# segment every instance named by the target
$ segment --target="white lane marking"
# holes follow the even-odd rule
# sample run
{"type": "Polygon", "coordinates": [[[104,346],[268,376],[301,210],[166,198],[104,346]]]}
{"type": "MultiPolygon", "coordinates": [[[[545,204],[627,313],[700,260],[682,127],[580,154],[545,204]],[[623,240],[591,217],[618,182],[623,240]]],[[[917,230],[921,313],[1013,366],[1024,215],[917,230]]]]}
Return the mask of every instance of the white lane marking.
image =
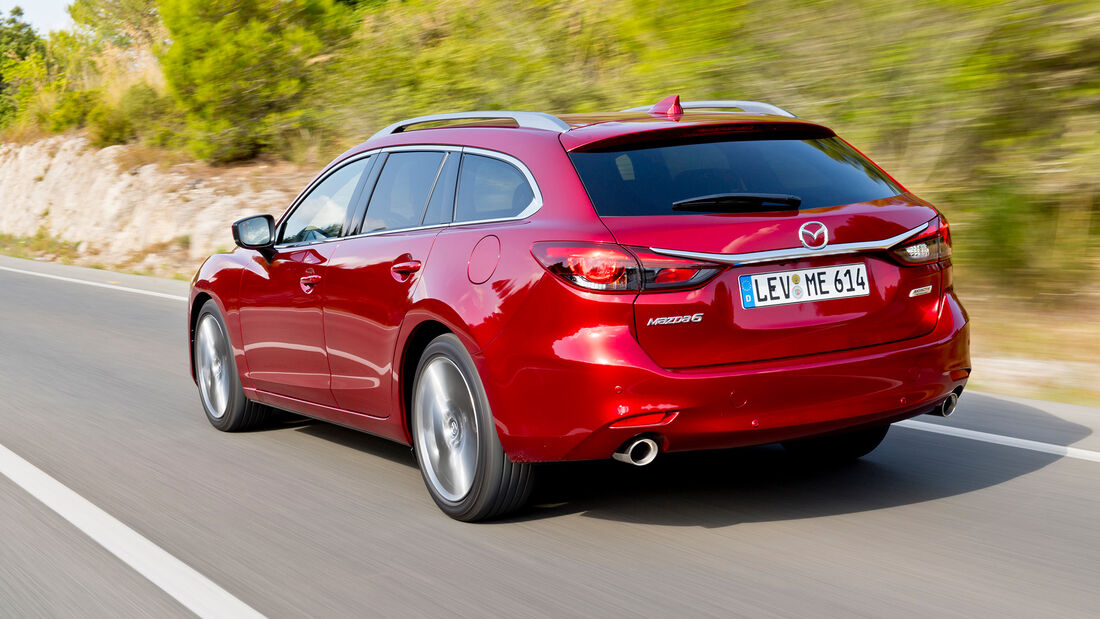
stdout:
{"type": "Polygon", "coordinates": [[[186,301],[188,297],[152,291],[116,285],[101,283],[80,279],[48,274],[32,271],[0,266],[0,270],[52,279],[62,281],[116,290],[119,291],[175,300],[186,301]]]}
{"type": "Polygon", "coordinates": [[[1100,462],[1100,452],[1023,439],[953,427],[911,420],[905,420],[893,424],[902,427],[1006,446],[1072,458],[1096,462],[1100,462]]]}
{"type": "Polygon", "coordinates": [[[10,450],[0,444],[0,472],[110,552],[200,617],[262,617],[264,616],[196,571],[10,450]]]}

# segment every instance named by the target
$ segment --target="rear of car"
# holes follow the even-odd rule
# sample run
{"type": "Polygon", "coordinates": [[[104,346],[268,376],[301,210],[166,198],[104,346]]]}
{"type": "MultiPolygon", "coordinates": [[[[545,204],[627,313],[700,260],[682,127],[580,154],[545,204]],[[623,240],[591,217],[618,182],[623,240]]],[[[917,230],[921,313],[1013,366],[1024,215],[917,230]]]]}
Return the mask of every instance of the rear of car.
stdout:
{"type": "Polygon", "coordinates": [[[429,492],[442,511],[459,520],[482,520],[518,510],[532,490],[532,462],[609,458],[644,466],[661,453],[781,442],[794,453],[832,461],[860,457],[878,446],[891,422],[936,410],[949,414],[970,373],[968,320],[952,286],[950,227],[936,208],[914,196],[830,130],[758,102],[685,102],[671,97],[650,108],[585,117],[558,117],[536,112],[476,111],[427,116],[396,122],[330,164],[277,223],[270,214],[243,218],[232,227],[239,250],[207,261],[193,281],[190,328],[193,371],[209,421],[224,432],[259,426],[271,405],[411,444],[429,492]],[[684,108],[740,108],[741,112],[684,112],[684,108]]]}
{"type": "Polygon", "coordinates": [[[930,205],[910,193],[830,130],[810,123],[787,121],[728,122],[705,117],[692,124],[634,122],[635,130],[609,131],[605,124],[564,133],[561,140],[596,215],[610,233],[610,242],[575,242],[559,238],[533,244],[532,254],[548,273],[522,311],[483,355],[488,366],[510,365],[494,408],[508,430],[501,440],[511,457],[526,460],[604,458],[637,437],[649,437],[663,451],[759,444],[884,424],[934,409],[962,390],[969,372],[967,318],[953,291],[949,223],[930,205]],[[507,411],[528,410],[522,418],[507,411]]]}

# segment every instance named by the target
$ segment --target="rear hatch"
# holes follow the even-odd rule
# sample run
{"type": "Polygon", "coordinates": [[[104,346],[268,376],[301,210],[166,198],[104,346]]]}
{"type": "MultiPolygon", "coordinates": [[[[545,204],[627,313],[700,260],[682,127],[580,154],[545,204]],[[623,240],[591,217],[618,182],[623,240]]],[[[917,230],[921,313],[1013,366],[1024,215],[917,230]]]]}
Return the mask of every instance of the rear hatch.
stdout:
{"type": "Polygon", "coordinates": [[[704,283],[687,289],[642,292],[634,302],[637,340],[657,363],[673,369],[791,357],[850,349],[919,337],[935,327],[941,290],[941,264],[906,265],[888,249],[937,229],[939,215],[931,206],[908,193],[842,140],[817,128],[807,133],[786,135],[741,133],[591,148],[569,154],[599,215],[618,243],[629,248],[646,263],[665,257],[720,263],[726,267],[704,283]]]}

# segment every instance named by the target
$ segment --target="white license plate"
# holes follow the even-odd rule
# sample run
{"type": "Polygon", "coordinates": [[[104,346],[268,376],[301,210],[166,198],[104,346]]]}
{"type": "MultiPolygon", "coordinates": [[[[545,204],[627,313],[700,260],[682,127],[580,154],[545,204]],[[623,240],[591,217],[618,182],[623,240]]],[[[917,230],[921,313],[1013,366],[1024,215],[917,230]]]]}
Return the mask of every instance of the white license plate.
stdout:
{"type": "Polygon", "coordinates": [[[861,263],[810,269],[785,271],[739,276],[741,304],[744,309],[779,305],[864,296],[870,295],[865,265],[861,263]]]}

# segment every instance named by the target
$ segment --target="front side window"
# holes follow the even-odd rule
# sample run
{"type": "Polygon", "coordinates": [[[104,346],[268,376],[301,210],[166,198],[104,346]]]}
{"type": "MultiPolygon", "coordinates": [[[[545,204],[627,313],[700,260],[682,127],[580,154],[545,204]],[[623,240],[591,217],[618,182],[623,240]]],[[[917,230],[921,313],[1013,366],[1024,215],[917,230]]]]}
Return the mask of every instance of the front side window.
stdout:
{"type": "Polygon", "coordinates": [[[370,200],[361,232],[366,233],[416,227],[420,226],[428,201],[438,177],[445,153],[425,151],[421,152],[395,152],[388,155],[370,200]]]}
{"type": "Polygon", "coordinates": [[[347,215],[358,184],[368,164],[369,157],[355,161],[340,168],[328,176],[312,189],[285,221],[279,242],[283,244],[291,244],[321,241],[340,236],[347,215]]]}
{"type": "Polygon", "coordinates": [[[464,154],[459,177],[455,211],[455,222],[488,220],[515,217],[528,207],[534,199],[534,194],[530,185],[521,171],[511,164],[499,159],[478,155],[464,154]]]}

